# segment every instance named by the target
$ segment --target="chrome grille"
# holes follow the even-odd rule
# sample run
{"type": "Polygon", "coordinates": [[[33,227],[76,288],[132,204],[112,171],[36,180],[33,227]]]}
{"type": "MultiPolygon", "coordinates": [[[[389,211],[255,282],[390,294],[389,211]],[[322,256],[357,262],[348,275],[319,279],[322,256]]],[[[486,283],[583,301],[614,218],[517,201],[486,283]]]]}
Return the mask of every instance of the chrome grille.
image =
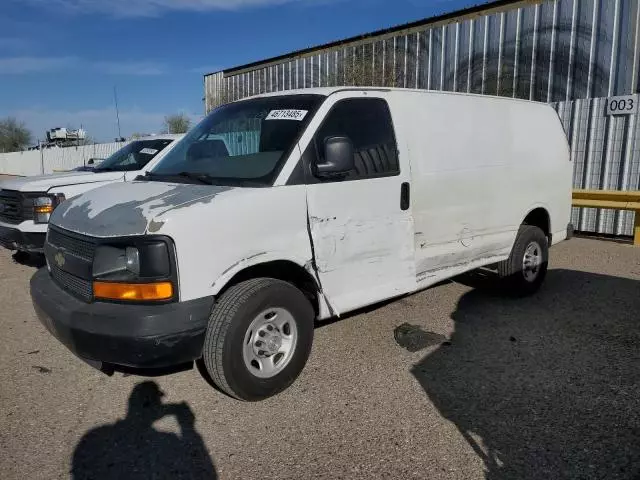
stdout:
{"type": "Polygon", "coordinates": [[[23,197],[20,192],[8,190],[0,190],[0,220],[9,223],[16,224],[21,223],[24,218],[23,211],[23,197]]]}
{"type": "Polygon", "coordinates": [[[49,262],[51,275],[55,282],[63,288],[71,293],[76,295],[86,301],[90,301],[93,296],[92,284],[91,281],[79,278],[59,268],[55,263],[49,262]]]}
{"type": "Polygon", "coordinates": [[[61,248],[65,250],[69,253],[79,258],[92,262],[93,260],[96,245],[89,241],[80,239],[80,238],[63,233],[54,227],[50,227],[47,236],[47,243],[57,248],[61,248]]]}

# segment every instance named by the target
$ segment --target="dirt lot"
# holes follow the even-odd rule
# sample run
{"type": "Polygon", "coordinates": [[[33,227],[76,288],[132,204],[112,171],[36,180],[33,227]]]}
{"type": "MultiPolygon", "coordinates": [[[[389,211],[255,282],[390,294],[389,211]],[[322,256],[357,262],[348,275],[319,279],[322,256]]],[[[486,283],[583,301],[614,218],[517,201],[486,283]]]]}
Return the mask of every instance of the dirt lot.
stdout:
{"type": "Polygon", "coordinates": [[[35,268],[15,263],[7,251],[0,251],[0,297],[3,346],[0,350],[0,468],[2,479],[61,478],[214,478],[233,479],[304,478],[539,479],[573,478],[640,479],[640,249],[624,244],[577,238],[553,249],[548,281],[539,295],[523,300],[506,299],[495,292],[490,281],[472,275],[318,328],[311,360],[294,386],[276,398],[255,405],[236,402],[211,389],[195,370],[153,380],[119,374],[108,378],[76,359],[38,324],[28,295],[28,281],[35,268]]]}

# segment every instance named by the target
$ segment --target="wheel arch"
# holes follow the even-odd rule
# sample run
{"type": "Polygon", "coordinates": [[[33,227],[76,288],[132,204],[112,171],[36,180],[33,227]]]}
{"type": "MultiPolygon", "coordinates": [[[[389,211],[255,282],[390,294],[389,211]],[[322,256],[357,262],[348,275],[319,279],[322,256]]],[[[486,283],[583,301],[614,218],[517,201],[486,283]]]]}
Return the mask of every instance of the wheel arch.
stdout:
{"type": "Polygon", "coordinates": [[[550,246],[552,240],[551,236],[552,228],[550,214],[545,206],[536,206],[531,208],[522,221],[521,224],[526,225],[536,226],[540,228],[548,239],[550,246]]]}
{"type": "Polygon", "coordinates": [[[272,258],[261,256],[254,262],[239,262],[223,274],[213,285],[214,295],[219,296],[235,284],[254,278],[273,278],[288,282],[300,290],[309,300],[314,310],[316,317],[325,317],[328,309],[318,281],[310,261],[304,263],[299,260],[272,258]]]}

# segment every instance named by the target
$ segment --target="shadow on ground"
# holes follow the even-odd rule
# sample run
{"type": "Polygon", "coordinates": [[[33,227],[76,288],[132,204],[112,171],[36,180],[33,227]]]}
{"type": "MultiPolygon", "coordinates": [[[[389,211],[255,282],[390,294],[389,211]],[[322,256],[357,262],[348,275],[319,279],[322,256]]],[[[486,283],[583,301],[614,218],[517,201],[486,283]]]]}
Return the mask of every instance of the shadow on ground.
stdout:
{"type": "Polygon", "coordinates": [[[163,394],[156,383],[152,381],[146,381],[135,386],[130,396],[128,412],[125,418],[111,425],[102,426],[89,431],[80,441],[76,447],[72,462],[72,478],[77,479],[183,479],[217,479],[215,468],[202,439],[194,427],[195,416],[187,404],[162,404],[163,394]],[[153,428],[153,423],[167,416],[175,416],[181,429],[181,435],[159,431],[153,428]]]}
{"type": "Polygon", "coordinates": [[[18,264],[38,269],[43,267],[46,265],[46,261],[44,255],[40,254],[17,251],[12,256],[13,261],[18,264]]]}
{"type": "Polygon", "coordinates": [[[443,416],[454,423],[485,464],[486,478],[491,480],[576,478],[640,479],[640,281],[568,270],[550,270],[544,287],[537,295],[524,299],[506,299],[497,295],[492,282],[478,274],[462,277],[461,281],[476,288],[461,298],[453,315],[455,331],[450,340],[415,365],[412,372],[443,416]]]}

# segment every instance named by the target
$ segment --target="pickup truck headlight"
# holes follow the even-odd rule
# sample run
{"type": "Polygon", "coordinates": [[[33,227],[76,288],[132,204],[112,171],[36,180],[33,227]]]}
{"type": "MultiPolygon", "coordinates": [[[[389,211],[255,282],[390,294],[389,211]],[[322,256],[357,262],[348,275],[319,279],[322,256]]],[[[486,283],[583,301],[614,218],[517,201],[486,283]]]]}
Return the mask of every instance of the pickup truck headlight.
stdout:
{"type": "Polygon", "coordinates": [[[65,200],[65,196],[62,194],[55,194],[51,195],[45,195],[33,198],[29,200],[33,209],[33,217],[34,223],[39,224],[48,223],[52,212],[57,206],[65,200]]]}
{"type": "Polygon", "coordinates": [[[168,244],[162,241],[140,243],[133,246],[107,245],[98,246],[95,252],[93,264],[93,284],[94,296],[98,299],[134,301],[166,301],[174,298],[174,283],[171,276],[172,272],[168,244]]]}

